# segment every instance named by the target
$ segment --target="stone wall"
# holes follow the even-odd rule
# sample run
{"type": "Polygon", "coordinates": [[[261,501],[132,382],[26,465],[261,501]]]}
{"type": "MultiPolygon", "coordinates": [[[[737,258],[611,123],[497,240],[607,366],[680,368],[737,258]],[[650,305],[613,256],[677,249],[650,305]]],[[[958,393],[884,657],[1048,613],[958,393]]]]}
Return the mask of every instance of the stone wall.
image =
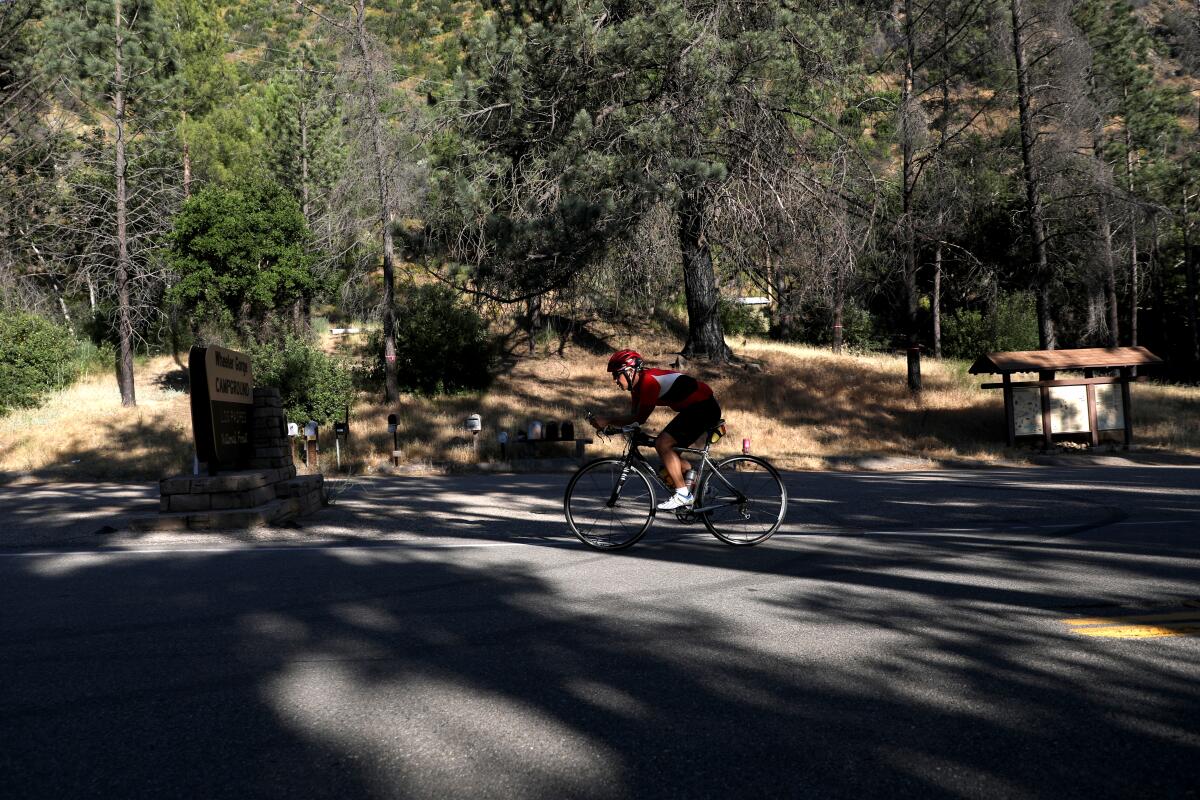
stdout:
{"type": "Polygon", "coordinates": [[[313,513],[324,505],[322,474],[297,475],[288,440],[278,389],[255,387],[252,420],[253,455],[250,469],[222,472],[216,475],[184,475],[160,480],[160,512],[138,518],[131,525],[134,529],[183,530],[238,529],[280,522],[313,513]]]}

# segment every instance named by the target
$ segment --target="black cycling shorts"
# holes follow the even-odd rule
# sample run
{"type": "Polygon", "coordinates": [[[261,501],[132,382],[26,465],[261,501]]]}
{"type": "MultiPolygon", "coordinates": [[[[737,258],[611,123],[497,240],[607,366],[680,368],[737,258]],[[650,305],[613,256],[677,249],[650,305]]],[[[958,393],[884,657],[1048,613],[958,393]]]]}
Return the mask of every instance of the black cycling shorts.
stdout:
{"type": "Polygon", "coordinates": [[[662,431],[673,437],[679,446],[690,446],[711,429],[717,426],[721,419],[721,409],[713,396],[684,408],[662,431]]]}

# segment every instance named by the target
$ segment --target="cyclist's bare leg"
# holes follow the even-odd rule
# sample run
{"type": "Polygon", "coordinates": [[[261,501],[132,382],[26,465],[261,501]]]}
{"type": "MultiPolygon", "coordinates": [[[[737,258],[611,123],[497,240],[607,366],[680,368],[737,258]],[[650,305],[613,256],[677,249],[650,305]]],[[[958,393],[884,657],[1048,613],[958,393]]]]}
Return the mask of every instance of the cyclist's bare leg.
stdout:
{"type": "Polygon", "coordinates": [[[684,472],[690,467],[673,448],[678,445],[676,441],[670,434],[660,433],[655,441],[655,448],[670,478],[673,488],[680,489],[685,487],[684,472]]]}

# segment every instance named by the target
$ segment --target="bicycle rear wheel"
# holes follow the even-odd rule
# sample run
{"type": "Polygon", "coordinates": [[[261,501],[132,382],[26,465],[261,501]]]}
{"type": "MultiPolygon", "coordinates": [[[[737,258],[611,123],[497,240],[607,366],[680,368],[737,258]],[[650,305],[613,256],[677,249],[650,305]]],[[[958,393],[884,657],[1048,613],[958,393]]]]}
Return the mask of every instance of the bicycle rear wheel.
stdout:
{"type": "Polygon", "coordinates": [[[650,480],[638,469],[631,467],[622,479],[625,462],[620,459],[601,459],[587,464],[574,475],[568,484],[564,499],[564,507],[567,521],[573,533],[585,544],[600,550],[616,550],[631,546],[647,531],[653,519],[655,507],[655,494],[650,480]]]}
{"type": "Polygon", "coordinates": [[[786,489],[777,471],[765,460],[756,456],[738,455],[719,461],[704,477],[697,503],[698,507],[719,506],[701,514],[704,524],[713,535],[727,544],[742,546],[758,544],[770,538],[778,529],[786,513],[787,501],[786,489]]]}

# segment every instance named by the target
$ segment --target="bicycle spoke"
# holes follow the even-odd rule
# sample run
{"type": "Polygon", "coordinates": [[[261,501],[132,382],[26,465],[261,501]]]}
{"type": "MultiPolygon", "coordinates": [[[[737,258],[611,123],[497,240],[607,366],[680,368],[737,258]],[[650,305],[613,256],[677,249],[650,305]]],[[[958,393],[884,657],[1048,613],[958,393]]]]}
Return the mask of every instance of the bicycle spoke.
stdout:
{"type": "Polygon", "coordinates": [[[702,515],[707,528],[721,540],[731,544],[756,544],[770,537],[778,528],[786,509],[786,492],[776,472],[763,460],[750,456],[739,456],[728,459],[715,466],[716,471],[706,479],[701,505],[710,509],[702,515]]]}
{"type": "Polygon", "coordinates": [[[621,475],[625,465],[619,459],[597,461],[584,467],[569,484],[565,501],[568,522],[576,535],[587,544],[602,549],[617,549],[628,546],[637,540],[649,526],[652,518],[653,502],[652,490],[645,476],[635,469],[630,469],[621,485],[621,475]],[[614,504],[609,505],[619,484],[620,488],[614,504]]]}

